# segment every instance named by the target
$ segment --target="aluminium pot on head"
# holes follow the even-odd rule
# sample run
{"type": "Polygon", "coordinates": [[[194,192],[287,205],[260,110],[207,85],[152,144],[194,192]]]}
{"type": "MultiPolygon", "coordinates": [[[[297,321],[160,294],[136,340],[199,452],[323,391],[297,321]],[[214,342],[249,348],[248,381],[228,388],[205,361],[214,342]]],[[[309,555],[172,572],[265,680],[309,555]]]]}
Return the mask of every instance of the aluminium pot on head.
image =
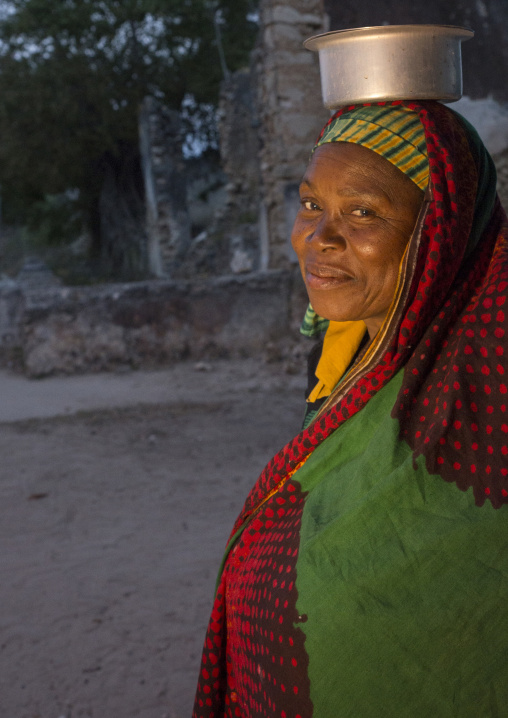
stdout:
{"type": "Polygon", "coordinates": [[[377,27],[367,27],[329,32],[308,38],[304,43],[305,48],[319,53],[323,104],[330,109],[337,109],[346,105],[394,100],[430,99],[451,102],[461,99],[462,90],[461,43],[473,37],[474,32],[466,28],[441,25],[388,25],[377,27]]]}

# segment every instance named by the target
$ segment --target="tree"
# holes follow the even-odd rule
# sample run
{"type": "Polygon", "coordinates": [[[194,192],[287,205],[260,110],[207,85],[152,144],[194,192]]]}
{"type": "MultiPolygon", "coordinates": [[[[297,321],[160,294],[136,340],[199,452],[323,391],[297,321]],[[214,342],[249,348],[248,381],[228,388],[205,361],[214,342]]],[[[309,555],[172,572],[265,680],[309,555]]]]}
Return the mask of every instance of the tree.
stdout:
{"type": "Polygon", "coordinates": [[[85,221],[94,236],[96,249],[100,247],[100,234],[97,220],[98,200],[104,176],[114,164],[137,157],[139,105],[146,95],[152,95],[168,106],[180,110],[184,98],[194,98],[188,105],[198,113],[217,102],[219,85],[225,70],[233,70],[245,63],[257,29],[249,14],[255,9],[252,0],[63,0],[57,4],[50,0],[14,0],[1,5],[10,12],[0,21],[0,179],[2,187],[4,211],[8,219],[26,220],[35,204],[45,197],[73,189],[85,221]]]}

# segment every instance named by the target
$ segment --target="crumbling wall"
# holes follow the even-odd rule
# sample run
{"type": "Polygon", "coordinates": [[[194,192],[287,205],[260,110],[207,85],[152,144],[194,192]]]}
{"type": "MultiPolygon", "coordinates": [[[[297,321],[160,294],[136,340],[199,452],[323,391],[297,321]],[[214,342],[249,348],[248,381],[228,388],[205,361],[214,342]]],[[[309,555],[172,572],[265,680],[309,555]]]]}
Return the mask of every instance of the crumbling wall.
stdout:
{"type": "Polygon", "coordinates": [[[281,358],[290,356],[295,343],[292,316],[293,278],[289,272],[272,271],[241,276],[219,277],[200,282],[163,280],[84,287],[23,287],[14,281],[0,282],[0,358],[3,364],[22,370],[30,377],[41,377],[56,373],[72,373],[164,366],[183,359],[235,358],[264,355],[269,349],[271,357],[281,358]]]}
{"type": "Polygon", "coordinates": [[[260,168],[262,187],[261,223],[264,223],[268,246],[267,266],[274,268],[290,267],[294,260],[290,245],[290,233],[298,205],[298,186],[307,164],[310,152],[319,131],[329,115],[322,103],[318,58],[303,47],[303,41],[310,36],[328,30],[322,0],[292,0],[291,5],[278,0],[260,0],[260,35],[255,54],[261,146],[260,155],[260,168]]]}
{"type": "Polygon", "coordinates": [[[171,277],[182,260],[190,243],[190,220],[187,206],[185,169],[182,148],[181,122],[179,113],[168,109],[151,97],[147,97],[141,107],[139,126],[142,167],[145,186],[147,231],[148,239],[148,262],[149,272],[155,277],[171,277]]]}
{"type": "Polygon", "coordinates": [[[260,33],[250,68],[235,73],[223,83],[219,109],[219,124],[221,156],[224,171],[227,176],[226,199],[207,228],[191,241],[188,213],[184,196],[185,176],[182,159],[177,151],[179,131],[174,114],[162,107],[151,97],[144,102],[140,120],[140,140],[146,189],[149,268],[155,276],[185,277],[207,276],[291,267],[295,261],[290,246],[290,233],[298,205],[298,186],[308,160],[310,149],[329,112],[322,107],[318,57],[303,48],[303,41],[311,35],[326,30],[326,17],[322,0],[293,0],[289,5],[280,0],[260,0],[260,33]]]}
{"type": "Polygon", "coordinates": [[[255,98],[255,84],[252,73],[248,68],[234,73],[222,83],[218,117],[219,121],[220,153],[221,164],[225,177],[224,195],[216,205],[213,219],[203,231],[193,239],[185,260],[178,270],[178,276],[187,278],[225,275],[230,273],[239,274],[266,269],[268,265],[263,259],[263,242],[260,238],[259,207],[260,199],[259,148],[259,123],[255,98]]]}
{"type": "Polygon", "coordinates": [[[227,192],[228,196],[226,204],[216,218],[215,232],[224,235],[227,245],[227,270],[235,274],[267,268],[266,254],[260,232],[259,214],[260,194],[259,149],[259,117],[256,102],[256,89],[252,69],[246,69],[235,73],[223,83],[219,108],[219,129],[221,158],[224,170],[228,177],[227,192]]]}

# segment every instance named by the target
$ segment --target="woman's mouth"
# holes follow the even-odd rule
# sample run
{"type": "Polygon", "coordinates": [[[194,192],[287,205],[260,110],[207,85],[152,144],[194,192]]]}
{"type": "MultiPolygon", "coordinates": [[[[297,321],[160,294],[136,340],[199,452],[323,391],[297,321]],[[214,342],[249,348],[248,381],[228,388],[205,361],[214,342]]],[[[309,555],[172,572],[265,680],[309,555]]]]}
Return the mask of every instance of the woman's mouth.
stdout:
{"type": "Polygon", "coordinates": [[[310,264],[305,267],[305,282],[307,287],[313,289],[333,289],[344,285],[353,280],[353,277],[348,273],[340,268],[324,265],[318,265],[310,264]]]}

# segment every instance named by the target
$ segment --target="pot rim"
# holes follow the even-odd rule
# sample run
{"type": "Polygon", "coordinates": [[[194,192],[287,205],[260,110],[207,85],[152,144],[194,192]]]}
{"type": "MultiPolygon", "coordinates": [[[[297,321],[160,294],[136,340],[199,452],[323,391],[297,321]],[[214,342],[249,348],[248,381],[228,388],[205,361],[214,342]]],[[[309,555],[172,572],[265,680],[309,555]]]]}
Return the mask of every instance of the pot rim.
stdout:
{"type": "Polygon", "coordinates": [[[305,48],[314,52],[343,41],[353,41],[363,39],[373,39],[397,34],[438,36],[449,37],[456,37],[466,40],[474,36],[474,30],[463,26],[432,24],[407,24],[403,25],[393,25],[369,26],[331,31],[307,38],[303,43],[305,48]]]}

